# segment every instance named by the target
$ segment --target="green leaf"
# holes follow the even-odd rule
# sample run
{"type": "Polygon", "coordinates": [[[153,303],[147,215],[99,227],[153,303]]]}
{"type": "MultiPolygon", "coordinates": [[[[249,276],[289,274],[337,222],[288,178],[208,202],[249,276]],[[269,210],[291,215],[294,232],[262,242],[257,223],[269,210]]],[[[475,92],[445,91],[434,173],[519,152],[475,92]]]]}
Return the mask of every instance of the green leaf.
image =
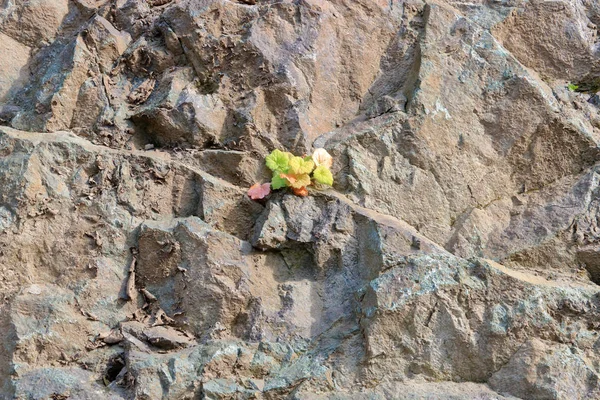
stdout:
{"type": "Polygon", "coordinates": [[[579,88],[579,86],[575,84],[569,83],[568,85],[568,89],[572,91],[577,91],[579,88]]]}
{"type": "Polygon", "coordinates": [[[288,181],[284,178],[280,177],[280,174],[277,170],[273,175],[271,182],[271,186],[273,190],[275,190],[283,188],[288,186],[288,181]]]}
{"type": "Polygon", "coordinates": [[[270,169],[275,172],[276,171],[284,172],[288,171],[290,158],[290,153],[286,153],[279,150],[275,149],[270,155],[266,157],[266,166],[270,169]]]}
{"type": "Polygon", "coordinates": [[[331,172],[326,166],[322,165],[321,165],[317,167],[313,173],[313,177],[316,182],[318,183],[327,185],[332,186],[333,184],[333,176],[331,172]]]}
{"type": "Polygon", "coordinates": [[[294,156],[289,161],[289,172],[295,175],[306,174],[310,174],[314,168],[314,163],[311,159],[306,160],[301,157],[294,156]]]}

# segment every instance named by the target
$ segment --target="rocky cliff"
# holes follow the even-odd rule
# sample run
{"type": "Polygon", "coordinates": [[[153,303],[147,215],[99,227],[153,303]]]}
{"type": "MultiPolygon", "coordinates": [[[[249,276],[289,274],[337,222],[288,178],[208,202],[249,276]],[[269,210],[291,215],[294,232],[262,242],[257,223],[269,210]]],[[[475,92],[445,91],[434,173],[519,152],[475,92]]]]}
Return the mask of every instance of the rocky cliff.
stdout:
{"type": "Polygon", "coordinates": [[[0,9],[0,399],[13,399],[564,399],[600,399],[600,105],[600,3],[596,0],[107,0],[3,0],[0,9]],[[245,193],[250,185],[270,179],[263,157],[276,148],[305,155],[322,146],[334,156],[334,188],[299,197],[281,190],[263,201],[251,201],[245,193]]]}

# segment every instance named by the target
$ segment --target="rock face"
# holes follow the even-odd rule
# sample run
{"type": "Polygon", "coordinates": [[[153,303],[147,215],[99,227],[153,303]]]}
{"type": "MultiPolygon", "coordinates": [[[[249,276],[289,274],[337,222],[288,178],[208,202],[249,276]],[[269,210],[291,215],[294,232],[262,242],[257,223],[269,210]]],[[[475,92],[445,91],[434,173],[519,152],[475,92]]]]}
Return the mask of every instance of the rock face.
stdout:
{"type": "Polygon", "coordinates": [[[0,334],[0,399],[557,399],[600,399],[600,40],[600,4],[594,0],[513,0],[509,1],[379,0],[114,0],[19,0],[0,3],[0,334]],[[280,190],[259,203],[245,196],[248,186],[270,179],[263,157],[275,147],[304,155],[321,146],[334,155],[334,188],[299,197],[280,190]]]}

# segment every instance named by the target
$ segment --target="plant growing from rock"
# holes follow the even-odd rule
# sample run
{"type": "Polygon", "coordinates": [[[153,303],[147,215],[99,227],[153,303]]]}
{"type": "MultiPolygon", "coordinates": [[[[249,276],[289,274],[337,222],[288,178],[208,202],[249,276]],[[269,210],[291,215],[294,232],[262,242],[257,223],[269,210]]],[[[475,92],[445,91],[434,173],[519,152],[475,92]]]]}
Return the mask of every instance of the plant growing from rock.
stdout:
{"type": "Polygon", "coordinates": [[[333,176],[330,170],[333,162],[331,155],[324,148],[317,148],[311,156],[302,157],[296,156],[289,152],[284,152],[277,149],[266,157],[266,165],[272,172],[272,178],[270,183],[257,183],[248,190],[249,197],[254,200],[263,199],[270,193],[271,189],[276,190],[290,187],[297,196],[308,196],[308,191],[307,187],[312,185],[318,187],[329,186],[333,186],[333,176]]]}

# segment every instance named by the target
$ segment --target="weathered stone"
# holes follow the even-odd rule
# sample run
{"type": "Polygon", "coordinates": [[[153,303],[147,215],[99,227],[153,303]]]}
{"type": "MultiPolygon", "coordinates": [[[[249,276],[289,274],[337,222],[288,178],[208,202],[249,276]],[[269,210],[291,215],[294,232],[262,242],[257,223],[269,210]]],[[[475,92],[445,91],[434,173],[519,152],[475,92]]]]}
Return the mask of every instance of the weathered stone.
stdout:
{"type": "Polygon", "coordinates": [[[585,356],[574,351],[564,344],[552,344],[536,339],[530,339],[522,345],[505,366],[491,377],[490,386],[500,393],[508,393],[520,398],[537,399],[582,399],[593,398],[599,396],[598,383],[598,375],[594,368],[586,362],[585,356]]]}
{"type": "Polygon", "coordinates": [[[22,82],[27,73],[27,66],[30,56],[30,48],[18,42],[5,34],[0,33],[0,52],[4,55],[0,61],[0,102],[6,97],[13,86],[17,86],[18,82],[22,82]]]}
{"type": "Polygon", "coordinates": [[[224,124],[227,116],[227,112],[220,99],[210,94],[202,94],[197,91],[196,85],[193,81],[193,71],[189,68],[177,70],[165,76],[156,89],[133,118],[148,137],[154,142],[163,146],[167,145],[186,144],[202,147],[221,142],[222,132],[225,128],[224,124]]]}
{"type": "MultiPolygon", "coordinates": [[[[448,256],[407,258],[405,263],[383,274],[371,283],[362,302],[363,326],[367,340],[372,374],[376,376],[384,369],[392,368],[401,374],[412,373],[425,376],[432,380],[455,379],[479,382],[487,381],[495,372],[506,364],[521,347],[521,343],[529,338],[538,338],[563,342],[574,342],[585,348],[592,345],[587,339],[596,335],[590,324],[595,315],[593,303],[594,286],[573,286],[566,282],[564,287],[535,276],[510,270],[492,262],[480,261],[473,265],[448,256]],[[555,319],[554,315],[567,307],[583,318],[555,319]],[[392,346],[396,346],[400,351],[387,354],[392,346]]],[[[506,384],[504,391],[518,396],[529,391],[522,384],[523,392],[508,389],[511,384],[506,384]]],[[[557,398],[570,398],[569,393],[560,393],[557,398]]],[[[526,364],[535,370],[537,363],[526,364]]],[[[506,368],[508,374],[515,372],[513,368],[506,368]]],[[[573,371],[572,376],[578,376],[579,372],[573,371]]]]}
{"type": "Polygon", "coordinates": [[[89,50],[93,52],[96,56],[96,61],[102,73],[106,73],[112,70],[115,62],[126,50],[131,40],[130,35],[126,32],[120,32],[106,19],[96,15],[88,24],[83,31],[82,36],[89,50]]]}
{"type": "Polygon", "coordinates": [[[0,11],[0,30],[23,44],[35,47],[51,43],[59,33],[63,20],[67,15],[69,11],[69,4],[67,0],[46,0],[20,1],[5,3],[0,11]]]}
{"type": "Polygon", "coordinates": [[[53,368],[42,368],[34,370],[26,374],[17,384],[15,395],[15,399],[26,399],[39,400],[51,398],[67,398],[77,400],[91,400],[99,398],[104,398],[108,400],[120,400],[127,397],[111,391],[96,382],[97,378],[92,372],[77,368],[65,368],[55,367],[53,368]]]}
{"type": "Polygon", "coordinates": [[[599,192],[600,91],[600,6],[596,0],[399,1],[135,0],[15,1],[0,5],[0,125],[0,154],[0,399],[292,399],[577,399],[600,397],[598,341],[600,262],[599,192]],[[334,189],[310,186],[304,198],[284,188],[254,202],[246,195],[249,186],[272,179],[263,157],[276,148],[303,156],[322,146],[333,155],[334,189]]]}
{"type": "Polygon", "coordinates": [[[81,86],[77,98],[77,105],[73,113],[73,118],[71,121],[71,127],[92,127],[101,120],[110,121],[112,112],[106,93],[106,89],[104,83],[104,75],[99,75],[93,78],[88,78],[81,86]]]}
{"type": "Polygon", "coordinates": [[[563,1],[550,2],[540,1],[532,1],[527,3],[520,9],[514,9],[506,19],[493,28],[493,33],[501,42],[521,63],[537,71],[543,76],[576,81],[591,74],[600,74],[600,65],[597,58],[595,45],[597,34],[595,27],[588,20],[585,8],[580,4],[563,1]],[[543,58],[537,55],[544,54],[543,58]]]}
{"type": "Polygon", "coordinates": [[[306,399],[317,400],[325,399],[336,400],[356,399],[359,400],[384,400],[397,397],[401,395],[403,399],[412,400],[430,399],[443,400],[459,400],[468,399],[479,400],[483,399],[488,400],[518,399],[516,397],[499,395],[485,385],[468,382],[463,382],[459,383],[453,382],[411,383],[405,384],[393,382],[391,383],[383,383],[375,388],[369,388],[357,393],[347,394],[338,389],[337,393],[320,395],[305,391],[300,392],[298,396],[306,399]]]}

